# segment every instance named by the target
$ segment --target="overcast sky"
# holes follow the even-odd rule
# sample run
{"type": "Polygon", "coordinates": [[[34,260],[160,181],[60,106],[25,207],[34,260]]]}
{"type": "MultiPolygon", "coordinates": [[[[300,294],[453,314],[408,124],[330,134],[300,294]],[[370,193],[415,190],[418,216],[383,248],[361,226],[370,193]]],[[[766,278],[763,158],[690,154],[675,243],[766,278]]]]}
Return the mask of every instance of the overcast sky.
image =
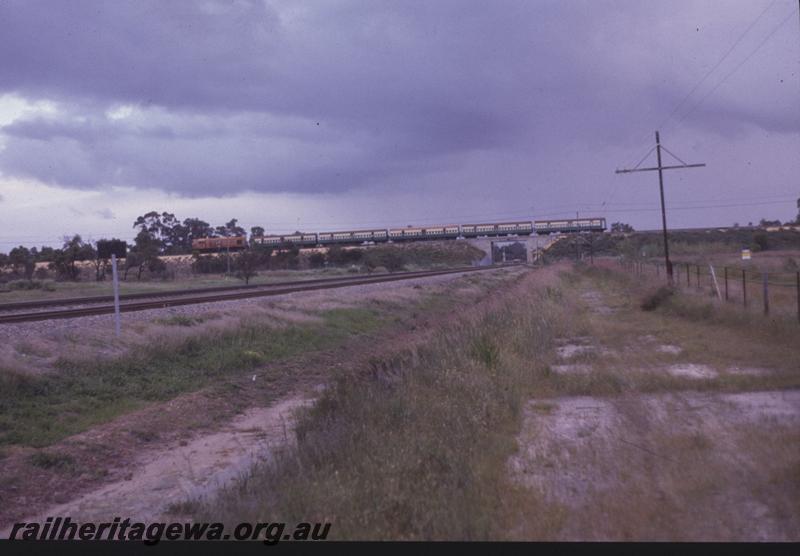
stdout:
{"type": "Polygon", "coordinates": [[[199,217],[217,226],[236,216],[244,226],[262,225],[270,232],[423,224],[600,215],[648,229],[660,226],[656,173],[614,175],[614,169],[635,165],[654,143],[653,131],[660,128],[664,146],[687,163],[706,162],[707,168],[666,172],[665,182],[671,226],[728,225],[763,218],[794,218],[800,194],[800,18],[797,0],[633,1],[522,0],[326,1],[269,0],[125,1],[0,0],[0,251],[17,244],[54,244],[65,234],[80,233],[86,238],[131,237],[133,219],[150,210],[174,212],[179,218],[199,217]]]}

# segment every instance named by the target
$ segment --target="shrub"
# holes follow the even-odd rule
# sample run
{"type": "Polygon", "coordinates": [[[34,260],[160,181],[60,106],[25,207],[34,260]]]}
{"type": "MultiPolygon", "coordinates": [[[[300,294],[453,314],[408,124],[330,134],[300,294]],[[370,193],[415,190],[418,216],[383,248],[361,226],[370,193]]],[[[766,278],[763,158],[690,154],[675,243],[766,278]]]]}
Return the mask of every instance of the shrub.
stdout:
{"type": "Polygon", "coordinates": [[[758,250],[763,251],[769,249],[769,239],[766,233],[761,232],[754,235],[753,238],[753,243],[757,246],[758,250]]]}
{"type": "Polygon", "coordinates": [[[42,282],[35,280],[16,280],[8,283],[7,287],[11,290],[27,290],[42,289],[42,282]]]}
{"type": "Polygon", "coordinates": [[[198,255],[192,265],[192,271],[196,273],[206,274],[211,273],[223,273],[227,271],[228,265],[227,259],[223,257],[219,257],[211,255],[198,255]]]}
{"type": "Polygon", "coordinates": [[[31,464],[44,469],[52,469],[66,471],[71,471],[75,465],[75,461],[73,457],[68,454],[64,454],[47,452],[37,452],[28,457],[31,464]]]}
{"type": "Polygon", "coordinates": [[[314,252],[309,257],[308,261],[311,268],[321,268],[325,266],[326,261],[326,257],[324,253],[314,252]]]}
{"type": "Polygon", "coordinates": [[[649,311],[655,310],[674,294],[674,290],[670,287],[666,286],[660,286],[659,288],[646,294],[640,305],[642,310],[649,311]]]}

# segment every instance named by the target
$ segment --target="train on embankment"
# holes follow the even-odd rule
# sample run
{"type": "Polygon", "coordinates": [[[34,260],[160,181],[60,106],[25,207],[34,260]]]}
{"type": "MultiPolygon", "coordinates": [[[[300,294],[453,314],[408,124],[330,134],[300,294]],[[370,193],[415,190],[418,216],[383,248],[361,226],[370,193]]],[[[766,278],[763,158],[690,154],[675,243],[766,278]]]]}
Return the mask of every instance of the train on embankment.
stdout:
{"type": "MultiPolygon", "coordinates": [[[[493,223],[439,225],[422,227],[388,228],[307,233],[303,232],[283,235],[268,235],[251,238],[253,243],[276,247],[298,246],[311,247],[335,245],[434,240],[561,233],[592,232],[602,232],[606,230],[606,218],[574,218],[576,219],[524,221],[493,223]]],[[[223,237],[201,238],[193,240],[192,246],[195,251],[241,250],[247,247],[246,237],[223,237]]]]}

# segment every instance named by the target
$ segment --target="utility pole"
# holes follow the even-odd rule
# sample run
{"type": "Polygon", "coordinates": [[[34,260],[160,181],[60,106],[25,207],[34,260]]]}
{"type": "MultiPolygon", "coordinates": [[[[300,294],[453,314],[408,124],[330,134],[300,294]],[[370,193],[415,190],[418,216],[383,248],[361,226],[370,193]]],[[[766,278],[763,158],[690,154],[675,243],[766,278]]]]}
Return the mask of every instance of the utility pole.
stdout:
{"type": "Polygon", "coordinates": [[[662,219],[662,225],[665,259],[665,265],[669,284],[673,285],[673,269],[669,256],[665,204],[664,198],[663,171],[673,169],[685,169],[689,168],[706,167],[705,163],[695,164],[687,164],[660,144],[660,140],[659,131],[655,132],[656,143],[655,147],[650,149],[645,158],[655,149],[657,157],[657,167],[639,168],[639,164],[644,161],[644,157],[633,169],[619,169],[614,172],[618,174],[658,170],[662,219]],[[661,153],[662,149],[682,164],[680,165],[663,166],[661,153]]]}

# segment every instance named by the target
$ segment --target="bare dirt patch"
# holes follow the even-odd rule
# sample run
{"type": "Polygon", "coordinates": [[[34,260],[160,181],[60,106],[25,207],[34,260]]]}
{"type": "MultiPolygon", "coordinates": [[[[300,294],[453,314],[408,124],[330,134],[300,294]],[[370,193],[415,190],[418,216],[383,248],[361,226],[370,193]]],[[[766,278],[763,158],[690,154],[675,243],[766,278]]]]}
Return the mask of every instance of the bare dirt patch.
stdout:
{"type": "Polygon", "coordinates": [[[719,375],[714,369],[707,365],[691,363],[684,363],[682,364],[677,364],[667,367],[667,372],[673,376],[690,378],[695,379],[707,379],[714,378],[719,375]]]}
{"type": "Polygon", "coordinates": [[[89,492],[70,502],[48,508],[38,517],[24,520],[43,522],[47,516],[70,516],[73,520],[100,522],[107,521],[112,516],[124,515],[138,521],[154,521],[169,512],[170,508],[186,502],[205,498],[240,476],[246,474],[256,462],[268,460],[276,450],[291,443],[293,439],[294,411],[312,401],[302,395],[281,400],[270,407],[252,408],[238,416],[220,430],[177,445],[171,449],[145,454],[137,459],[137,465],[128,476],[89,492]]]}
{"type": "Polygon", "coordinates": [[[560,365],[551,365],[550,369],[557,374],[583,374],[590,373],[593,369],[592,365],[580,364],[562,364],[560,365]]]}
{"type": "Polygon", "coordinates": [[[755,367],[737,366],[732,366],[725,369],[725,372],[730,374],[737,375],[764,376],[770,375],[775,372],[768,369],[755,367]]]}
{"type": "Polygon", "coordinates": [[[566,343],[556,348],[556,356],[562,359],[570,359],[575,357],[596,355],[601,356],[611,355],[613,352],[605,347],[584,343],[566,343]]]}
{"type": "Polygon", "coordinates": [[[800,423],[800,391],[727,394],[684,393],[599,399],[588,397],[561,398],[532,402],[526,407],[519,454],[510,461],[512,473],[522,483],[565,510],[565,522],[555,538],[566,540],[800,540],[800,516],[796,510],[800,487],[794,476],[800,456],[797,430],[800,423]],[[549,412],[536,407],[546,402],[549,412]]]}
{"type": "Polygon", "coordinates": [[[605,303],[602,294],[599,292],[592,289],[581,294],[581,299],[589,305],[591,312],[606,316],[614,314],[616,312],[616,308],[610,306],[605,303]]]}

